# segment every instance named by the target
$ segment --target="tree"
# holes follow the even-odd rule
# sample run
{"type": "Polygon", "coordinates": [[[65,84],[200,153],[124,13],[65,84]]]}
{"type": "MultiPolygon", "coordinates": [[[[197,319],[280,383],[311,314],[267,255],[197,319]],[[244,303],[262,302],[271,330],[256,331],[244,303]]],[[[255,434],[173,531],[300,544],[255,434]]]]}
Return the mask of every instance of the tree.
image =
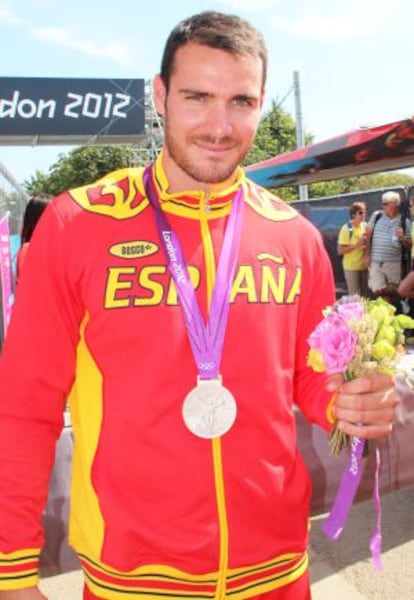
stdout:
{"type": "Polygon", "coordinates": [[[128,167],[133,164],[135,155],[133,147],[125,145],[111,145],[95,146],[79,146],[67,154],[60,155],[59,159],[49,170],[48,175],[41,171],[37,171],[34,177],[24,183],[26,189],[31,195],[41,192],[48,193],[55,196],[64,191],[70,189],[93,182],[110,172],[119,169],[128,167]]]}
{"type": "Polygon", "coordinates": [[[410,187],[414,185],[414,176],[404,173],[396,171],[381,173],[375,173],[352,178],[351,177],[350,187],[352,192],[370,189],[377,189],[400,186],[405,187],[410,187]]]}
{"type": "Polygon", "coordinates": [[[378,173],[345,178],[336,180],[311,184],[308,189],[310,198],[319,198],[329,196],[336,196],[341,194],[350,193],[375,189],[379,189],[397,187],[404,187],[408,188],[414,186],[414,176],[396,171],[392,172],[378,173]]]}
{"type": "Polygon", "coordinates": [[[274,156],[290,152],[296,148],[296,125],[292,116],[272,99],[271,108],[263,114],[255,139],[254,143],[243,164],[248,165],[256,163],[274,156]]]}
{"type": "MultiPolygon", "coordinates": [[[[270,109],[263,114],[254,142],[244,162],[245,166],[259,162],[275,156],[287,153],[296,149],[297,145],[296,136],[296,124],[292,116],[286,111],[274,100],[272,100],[270,109]]],[[[271,190],[277,195],[287,201],[296,200],[298,197],[298,191],[297,187],[281,187],[271,190]]],[[[306,134],[306,143],[311,143],[312,139],[312,135],[306,134]]]]}

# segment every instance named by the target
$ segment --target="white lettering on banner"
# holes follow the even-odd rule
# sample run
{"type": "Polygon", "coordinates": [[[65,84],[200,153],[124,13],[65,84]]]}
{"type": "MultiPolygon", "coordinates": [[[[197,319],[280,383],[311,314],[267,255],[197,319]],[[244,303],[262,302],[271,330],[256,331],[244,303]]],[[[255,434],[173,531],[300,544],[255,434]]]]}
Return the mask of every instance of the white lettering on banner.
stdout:
{"type": "MultiPolygon", "coordinates": [[[[125,94],[119,93],[114,94],[108,93],[99,94],[90,92],[83,94],[68,92],[63,106],[61,109],[63,116],[75,119],[81,118],[88,118],[92,119],[103,118],[107,119],[115,117],[125,119],[128,117],[126,108],[131,104],[131,97],[125,94]]],[[[54,99],[41,99],[22,98],[19,90],[15,90],[12,95],[11,100],[0,97],[0,118],[7,118],[14,119],[18,117],[25,119],[43,119],[41,118],[53,119],[58,114],[58,102],[54,99]]]]}
{"type": "Polygon", "coordinates": [[[34,100],[25,98],[20,100],[20,91],[14,90],[12,100],[0,99],[0,118],[6,118],[4,117],[15,118],[17,116],[28,119],[35,117],[40,119],[43,118],[45,111],[48,111],[47,118],[54,118],[56,107],[56,101],[51,99],[47,100],[43,99],[39,99],[37,104],[34,100]]]}
{"type": "Polygon", "coordinates": [[[113,117],[126,118],[128,113],[121,110],[130,104],[131,98],[124,94],[118,93],[114,95],[109,93],[101,94],[88,93],[83,95],[68,92],[67,96],[71,101],[66,104],[64,108],[64,115],[73,118],[85,117],[94,118],[104,117],[105,118],[113,117]]]}

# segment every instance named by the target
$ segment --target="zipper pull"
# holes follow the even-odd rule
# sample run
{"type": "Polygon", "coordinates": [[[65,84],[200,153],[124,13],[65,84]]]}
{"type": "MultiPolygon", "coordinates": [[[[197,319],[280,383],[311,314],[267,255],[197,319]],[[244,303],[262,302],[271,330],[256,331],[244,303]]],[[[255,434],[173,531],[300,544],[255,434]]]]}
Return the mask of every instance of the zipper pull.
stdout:
{"type": "Polygon", "coordinates": [[[208,191],[205,195],[204,204],[204,210],[206,213],[210,212],[210,194],[208,191]]]}

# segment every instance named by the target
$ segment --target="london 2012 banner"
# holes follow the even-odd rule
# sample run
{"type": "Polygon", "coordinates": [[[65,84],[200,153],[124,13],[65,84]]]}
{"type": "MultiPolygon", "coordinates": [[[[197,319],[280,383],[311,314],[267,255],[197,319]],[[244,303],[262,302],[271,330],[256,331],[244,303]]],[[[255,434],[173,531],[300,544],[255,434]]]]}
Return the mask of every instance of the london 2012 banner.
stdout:
{"type": "Polygon", "coordinates": [[[13,296],[12,289],[12,264],[10,244],[10,235],[8,213],[0,219],[0,284],[1,292],[0,339],[0,349],[10,320],[13,296]]]}
{"type": "Polygon", "coordinates": [[[103,144],[122,143],[136,143],[145,138],[145,79],[113,79],[0,77],[0,144],[25,145],[99,143],[103,144]]]}

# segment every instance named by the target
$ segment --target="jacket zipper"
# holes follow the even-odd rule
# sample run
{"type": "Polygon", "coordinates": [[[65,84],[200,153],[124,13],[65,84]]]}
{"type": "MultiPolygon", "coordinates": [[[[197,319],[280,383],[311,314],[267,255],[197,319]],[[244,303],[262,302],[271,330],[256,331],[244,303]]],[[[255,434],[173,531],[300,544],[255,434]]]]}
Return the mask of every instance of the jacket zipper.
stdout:
{"type": "MultiPolygon", "coordinates": [[[[222,456],[222,446],[220,438],[214,438],[211,443],[213,458],[214,477],[219,529],[219,554],[218,577],[215,598],[215,600],[224,600],[226,596],[226,577],[228,566],[228,528],[225,489],[223,477],[222,456]]],[[[207,302],[208,309],[209,311],[216,272],[215,255],[208,220],[208,215],[210,211],[210,193],[206,192],[200,207],[200,220],[201,236],[205,259],[207,302]]]]}

